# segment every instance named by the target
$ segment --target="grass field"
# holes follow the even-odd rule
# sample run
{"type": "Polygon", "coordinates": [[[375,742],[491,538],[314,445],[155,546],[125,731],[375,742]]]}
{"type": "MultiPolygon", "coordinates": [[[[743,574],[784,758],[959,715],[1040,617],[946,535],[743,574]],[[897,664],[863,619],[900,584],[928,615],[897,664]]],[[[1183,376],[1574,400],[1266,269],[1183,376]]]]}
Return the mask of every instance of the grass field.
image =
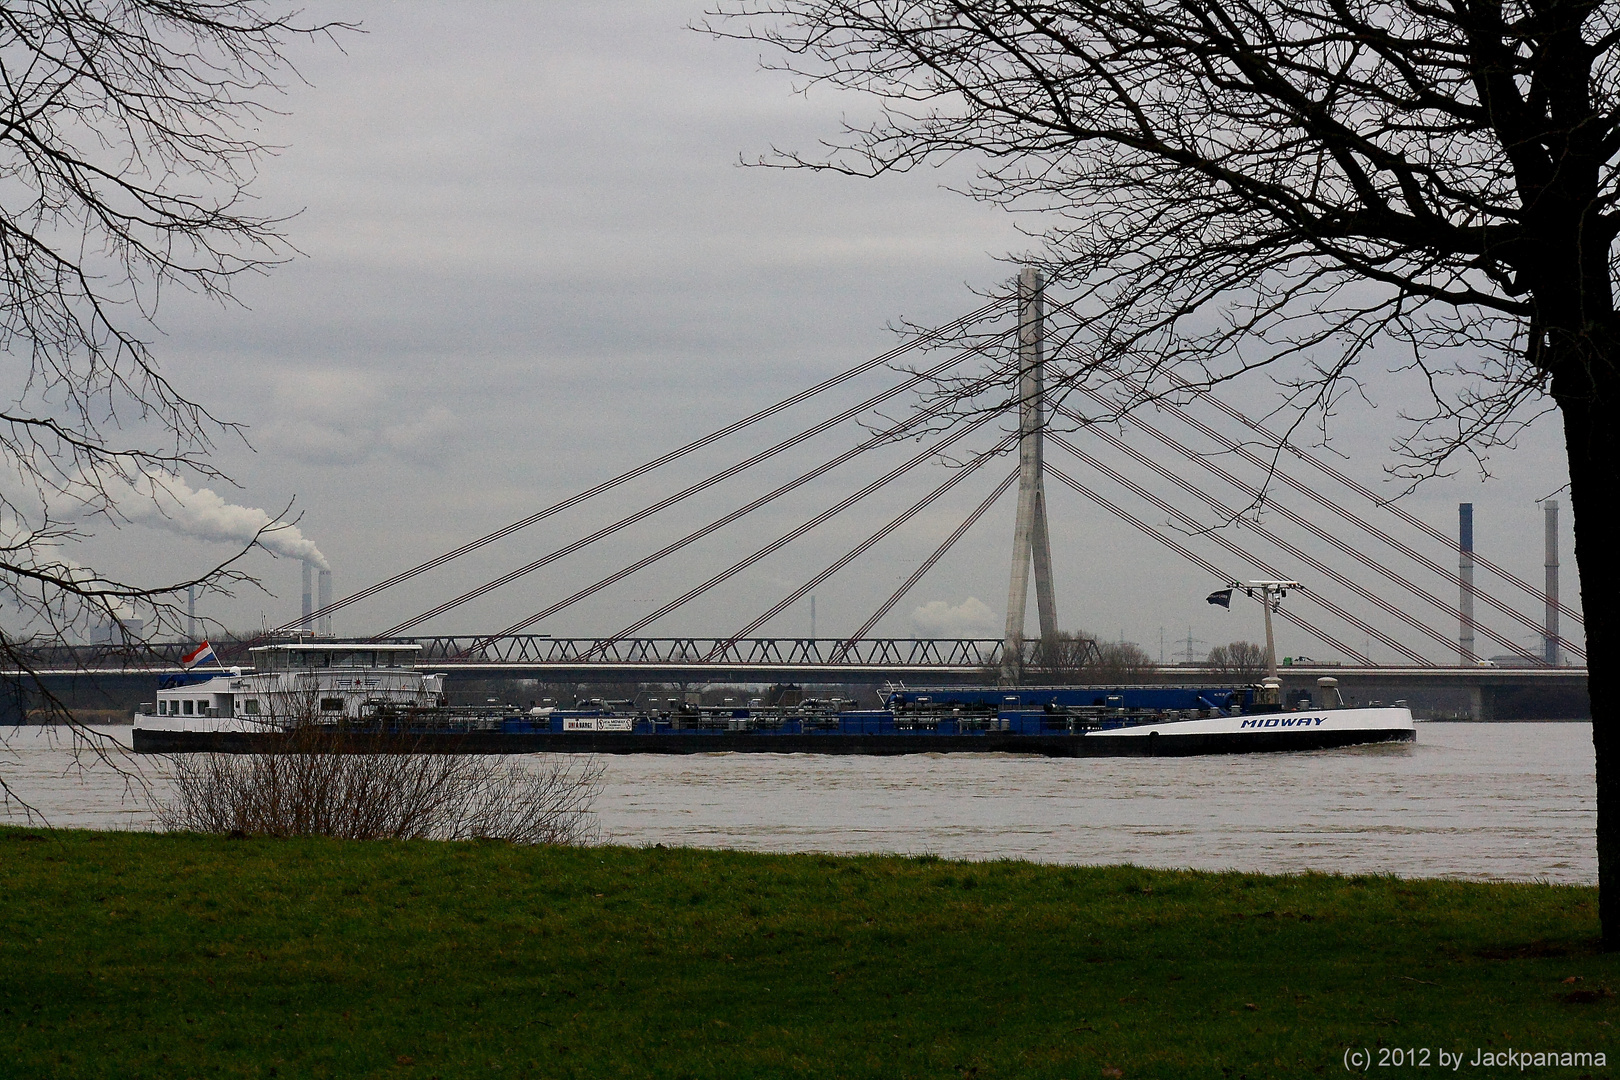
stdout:
{"type": "MultiPolygon", "coordinates": [[[[1614,1052],[1620,958],[1596,953],[1595,891],[1581,888],[1315,876],[1289,877],[939,861],[931,858],[782,856],[688,850],[605,848],[544,849],[478,844],[247,840],[0,828],[0,1075],[6,1077],[867,1077],[1258,1077],[1342,1074],[1347,1049],[1371,1051],[1373,1075],[1437,1075],[1439,1050],[1465,1055],[1458,1075],[1521,1075],[1519,1068],[1471,1068],[1477,1050],[1614,1052]],[[1379,1067],[1380,1047],[1430,1053],[1430,1066],[1379,1067]]],[[[1531,1069],[1522,1075],[1607,1076],[1608,1068],[1531,1069]]]]}

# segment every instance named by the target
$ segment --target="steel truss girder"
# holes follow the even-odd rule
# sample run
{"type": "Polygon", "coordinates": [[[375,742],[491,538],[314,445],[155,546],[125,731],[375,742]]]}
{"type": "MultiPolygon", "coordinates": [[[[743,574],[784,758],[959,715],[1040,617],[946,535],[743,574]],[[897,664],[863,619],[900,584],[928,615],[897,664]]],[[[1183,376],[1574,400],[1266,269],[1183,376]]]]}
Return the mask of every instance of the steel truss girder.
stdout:
{"type": "MultiPolygon", "coordinates": [[[[887,667],[958,669],[1001,665],[1004,645],[1000,639],[928,639],[748,638],[740,639],[697,637],[641,638],[562,638],[526,635],[491,637],[476,635],[454,635],[405,639],[423,645],[422,663],[523,664],[617,667],[640,665],[659,667],[686,665],[754,667],[800,666],[864,668],[887,667]]],[[[1028,642],[1025,649],[1031,660],[1039,642],[1028,642]]]]}

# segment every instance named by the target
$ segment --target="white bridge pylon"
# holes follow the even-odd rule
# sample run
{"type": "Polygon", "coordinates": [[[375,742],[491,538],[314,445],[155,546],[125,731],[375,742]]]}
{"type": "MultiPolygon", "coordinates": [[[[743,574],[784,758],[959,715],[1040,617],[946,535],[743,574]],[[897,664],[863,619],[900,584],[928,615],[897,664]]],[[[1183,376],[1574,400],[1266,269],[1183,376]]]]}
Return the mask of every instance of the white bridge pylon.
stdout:
{"type": "Polygon", "coordinates": [[[1018,277],[1019,425],[1019,487],[1003,653],[1002,680],[1011,682],[1017,678],[1016,664],[1022,655],[1030,570],[1033,566],[1041,640],[1049,649],[1057,635],[1057,619],[1044,485],[1043,433],[1046,419],[1044,392],[1044,281],[1039,269],[1025,266],[1018,277]]]}

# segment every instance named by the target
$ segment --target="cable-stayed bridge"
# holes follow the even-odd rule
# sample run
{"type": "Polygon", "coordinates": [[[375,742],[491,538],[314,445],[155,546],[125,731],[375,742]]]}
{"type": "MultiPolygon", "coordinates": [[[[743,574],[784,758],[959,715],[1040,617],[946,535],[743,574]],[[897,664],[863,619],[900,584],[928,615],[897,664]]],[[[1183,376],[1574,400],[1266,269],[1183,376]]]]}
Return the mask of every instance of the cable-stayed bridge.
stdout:
{"type": "MultiPolygon", "coordinates": [[[[1581,615],[1558,597],[1556,543],[1549,531],[1546,580],[1535,584],[1457,535],[1380,496],[1343,466],[1163,367],[1150,386],[1118,361],[1082,355],[1075,310],[1047,297],[1039,274],[1026,269],[1007,295],[788,397],[339,599],[314,608],[270,634],[307,634],[340,615],[354,640],[416,640],[429,666],[471,674],[664,679],[999,679],[1008,683],[1085,672],[1084,644],[1062,640],[1047,476],[1118,534],[1155,547],[1167,563],[1192,568],[1200,587],[1217,590],[1257,578],[1300,581],[1272,612],[1336,670],[1487,684],[1496,679],[1582,679],[1581,615]],[[1016,488],[1005,631],[999,638],[896,638],[874,632],[977,525],[1016,488]],[[820,637],[772,637],[769,628],[825,583],[874,559],[919,519],[929,520],[940,542],[904,563],[905,578],[886,596],[873,595],[864,621],[820,637]],[[661,634],[671,616],[725,593],[727,585],[834,523],[866,533],[824,564],[797,568],[798,585],[707,638],[661,634]],[[644,581],[653,567],[681,584],[611,633],[582,637],[562,633],[562,621],[644,581]],[[561,532],[566,539],[494,576],[429,603],[446,568],[499,552],[516,537],[561,532]],[[536,596],[534,612],[488,634],[433,636],[447,617],[465,618],[495,592],[536,596]],[[383,626],[365,613],[384,595],[424,599],[416,615],[383,626]],[[662,523],[653,543],[600,572],[584,572],[580,559],[645,542],[648,523],[662,523]],[[740,542],[739,523],[764,521],[769,541],[740,542]],[[1031,578],[1036,596],[1036,632],[1025,629],[1031,578]],[[1488,666],[1491,652],[1510,659],[1516,675],[1488,666]],[[712,459],[725,463],[691,477],[676,473],[712,459]],[[648,486],[656,496],[613,507],[648,486]],[[961,507],[954,526],[939,524],[949,507],[961,507]]],[[[39,655],[42,671],[157,671],[178,663],[178,643],[149,645],[139,657],[90,649],[39,655]]],[[[1086,581],[1063,581],[1071,605],[1085,597],[1086,581]]]]}

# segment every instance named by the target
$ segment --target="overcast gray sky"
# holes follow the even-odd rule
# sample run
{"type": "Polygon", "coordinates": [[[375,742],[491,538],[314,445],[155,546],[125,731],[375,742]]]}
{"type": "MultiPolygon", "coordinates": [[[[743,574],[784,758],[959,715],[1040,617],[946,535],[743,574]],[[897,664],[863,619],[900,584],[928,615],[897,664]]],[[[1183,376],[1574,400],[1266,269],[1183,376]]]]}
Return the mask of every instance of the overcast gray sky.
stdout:
{"type": "MultiPolygon", "coordinates": [[[[241,289],[242,308],[169,295],[160,315],[164,369],[220,415],[247,423],[254,451],[226,445],[220,461],[240,485],[227,499],[276,511],[293,501],[303,530],[333,562],[339,596],[494,528],[894,345],[893,323],[941,323],[969,310],[1014,272],[1006,257],[1027,247],[1008,215],[945,190],[969,165],[876,181],[738,167],[773,146],[807,148],[865,102],[796,93],[786,77],[760,71],[754,49],[687,30],[700,7],[672,1],[604,4],[324,4],[320,13],[359,21],[365,32],[296,53],[305,79],[262,135],[286,150],[265,164],[257,192],[269,212],[300,212],[287,231],[304,256],[241,289]]],[[[1202,602],[1218,582],[1050,482],[1061,622],[1159,650],[1160,636],[1217,643],[1260,634],[1257,614],[1237,604],[1229,614],[1202,602]]],[[[338,633],[377,632],[832,412],[832,400],[601,499],[337,617],[338,633]]],[[[441,631],[498,630],[837,452],[861,432],[848,424],[840,435],[715,492],[704,504],[634,529],[423,628],[441,631]]],[[[1515,451],[1495,456],[1496,480],[1463,475],[1426,486],[1408,508],[1451,533],[1459,498],[1476,502],[1478,546],[1533,581],[1541,578],[1539,499],[1564,484],[1557,423],[1541,423],[1515,451]]],[[[534,629],[561,635],[611,633],[865,482],[879,466],[857,465],[534,629]]],[[[943,478],[939,469],[875,498],[646,632],[732,633],[943,478]]],[[[1005,600],[1012,503],[1007,497],[876,631],[998,634],[1005,600]]],[[[817,631],[849,633],[1006,473],[1000,463],[967,481],[859,564],[817,590],[817,631]]],[[[1381,484],[1401,391],[1393,380],[1371,380],[1375,409],[1360,405],[1340,423],[1342,464],[1369,485],[1381,484]]],[[[180,573],[223,549],[133,525],[97,538],[96,549],[142,574],[180,573]]],[[[298,611],[298,564],[256,553],[249,565],[275,594],[209,601],[204,612],[238,629],[286,621],[298,611]]],[[[807,634],[808,601],[779,617],[765,632],[807,634]]],[[[1283,652],[1328,652],[1290,629],[1283,652]]],[[[1280,568],[1318,585],[1313,571],[1285,560],[1280,568]]],[[[1211,553],[1215,563],[1247,577],[1255,570],[1211,553]]],[[[1502,625],[1502,632],[1529,645],[1525,628],[1502,625]]],[[[1566,595],[1576,596],[1568,545],[1566,595]]]]}

